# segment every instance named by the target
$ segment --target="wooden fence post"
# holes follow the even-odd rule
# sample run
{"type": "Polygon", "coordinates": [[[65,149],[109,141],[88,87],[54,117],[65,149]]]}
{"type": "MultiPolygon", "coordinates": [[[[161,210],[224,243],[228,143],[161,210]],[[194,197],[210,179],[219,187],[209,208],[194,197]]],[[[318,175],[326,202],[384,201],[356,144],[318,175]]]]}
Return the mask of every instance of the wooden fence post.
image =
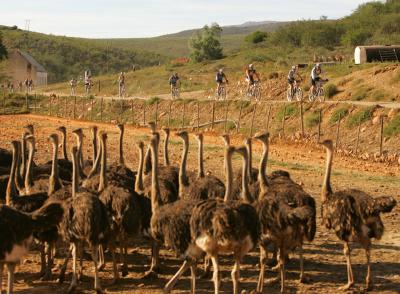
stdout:
{"type": "Polygon", "coordinates": [[[96,98],[91,98],[90,104],[91,102],[91,111],[90,120],[93,121],[94,119],[94,99],[96,98]]]}
{"type": "Polygon", "coordinates": [[[6,111],[6,91],[4,86],[3,88],[3,112],[5,115],[6,111]]]}
{"type": "Polygon", "coordinates": [[[132,98],[131,101],[131,121],[132,125],[135,125],[134,114],[134,102],[132,98]]]}
{"type": "Polygon", "coordinates": [[[200,110],[199,101],[197,101],[197,132],[199,132],[200,118],[200,110]]]}
{"type": "Polygon", "coordinates": [[[361,118],[358,125],[357,138],[356,143],[355,152],[356,156],[358,154],[358,150],[360,138],[361,124],[361,118]]]}
{"type": "Polygon", "coordinates": [[[28,94],[26,94],[25,97],[25,105],[28,112],[29,112],[29,107],[28,98],[28,94]]]}
{"type": "Polygon", "coordinates": [[[76,105],[77,101],[76,98],[77,100],[76,96],[74,96],[74,100],[73,111],[73,119],[76,119],[76,105]]]}
{"type": "Polygon", "coordinates": [[[182,123],[181,128],[183,129],[184,128],[185,116],[186,109],[186,105],[184,102],[183,106],[182,119],[182,123]]]}
{"type": "Polygon", "coordinates": [[[240,131],[241,118],[243,106],[243,103],[241,103],[240,108],[239,115],[237,123],[237,133],[241,132],[240,131]]]}
{"type": "Polygon", "coordinates": [[[99,79],[98,84],[98,92],[100,95],[101,87],[101,82],[99,79]]]}
{"type": "Polygon", "coordinates": [[[67,96],[65,96],[64,101],[64,118],[68,117],[67,116],[67,102],[68,104],[67,100],[67,96]]]}
{"type": "Polygon", "coordinates": [[[266,129],[268,131],[269,131],[269,127],[270,119],[272,108],[272,103],[269,107],[267,116],[266,129]]]}
{"type": "Polygon", "coordinates": [[[286,104],[284,107],[284,112],[282,120],[282,138],[286,137],[285,136],[285,126],[286,110],[286,104]]]}
{"type": "Polygon", "coordinates": [[[49,97],[49,114],[51,117],[52,113],[52,100],[50,95],[49,97]]]}
{"type": "Polygon", "coordinates": [[[34,112],[37,113],[37,95],[35,92],[34,99],[34,112]]]}
{"type": "Polygon", "coordinates": [[[173,101],[170,101],[169,105],[168,118],[168,128],[170,128],[171,118],[172,105],[173,101]]]}
{"type": "Polygon", "coordinates": [[[380,152],[380,156],[382,156],[383,152],[383,138],[384,122],[384,117],[382,114],[380,117],[380,150],[379,148],[380,152]]]}
{"type": "Polygon", "coordinates": [[[250,131],[250,138],[252,137],[253,133],[254,122],[256,111],[257,104],[254,104],[252,116],[250,131]]]}
{"type": "Polygon", "coordinates": [[[154,119],[156,128],[157,128],[158,122],[158,109],[159,103],[160,102],[156,101],[155,110],[155,117],[154,119]]]}
{"type": "Polygon", "coordinates": [[[211,126],[212,130],[214,129],[215,115],[215,101],[213,101],[212,104],[212,121],[211,126]]]}
{"type": "Polygon", "coordinates": [[[57,95],[57,109],[56,116],[59,117],[60,105],[60,97],[61,96],[57,95]]]}
{"type": "Polygon", "coordinates": [[[339,119],[337,124],[336,139],[336,150],[338,149],[340,142],[340,128],[341,120],[342,118],[340,112],[339,115],[339,119]]]}
{"type": "Polygon", "coordinates": [[[102,96],[100,106],[100,121],[103,121],[103,107],[104,99],[102,96]]]}
{"type": "Polygon", "coordinates": [[[224,131],[226,134],[227,130],[227,121],[228,113],[229,105],[229,101],[226,101],[225,117],[224,120],[224,131]]]}
{"type": "Polygon", "coordinates": [[[82,113],[81,118],[84,119],[85,119],[85,99],[87,98],[82,98],[82,106],[81,104],[82,109],[82,113]]]}
{"type": "Polygon", "coordinates": [[[303,102],[301,99],[300,104],[300,111],[301,127],[301,135],[303,139],[305,137],[304,128],[304,113],[303,106],[303,102]]]}
{"type": "Polygon", "coordinates": [[[318,127],[318,133],[317,142],[320,142],[321,135],[321,131],[322,115],[322,109],[320,109],[319,112],[318,127]]]}
{"type": "Polygon", "coordinates": [[[147,125],[146,124],[146,105],[144,101],[143,106],[143,126],[147,125]]]}

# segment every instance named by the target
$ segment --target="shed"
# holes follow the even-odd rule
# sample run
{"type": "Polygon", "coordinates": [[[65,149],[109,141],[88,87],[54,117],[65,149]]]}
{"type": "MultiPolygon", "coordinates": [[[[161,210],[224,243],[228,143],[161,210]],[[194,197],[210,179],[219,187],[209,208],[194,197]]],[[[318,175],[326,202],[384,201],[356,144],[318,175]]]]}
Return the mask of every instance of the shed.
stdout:
{"type": "Polygon", "coordinates": [[[7,69],[7,73],[12,79],[12,81],[15,85],[28,79],[32,79],[35,86],[47,85],[47,72],[45,68],[30,55],[28,53],[21,51],[17,49],[10,52],[8,58],[7,69]]]}
{"type": "Polygon", "coordinates": [[[362,64],[372,62],[400,62],[400,45],[375,45],[373,46],[359,46],[355,48],[354,56],[355,64],[362,64]]]}

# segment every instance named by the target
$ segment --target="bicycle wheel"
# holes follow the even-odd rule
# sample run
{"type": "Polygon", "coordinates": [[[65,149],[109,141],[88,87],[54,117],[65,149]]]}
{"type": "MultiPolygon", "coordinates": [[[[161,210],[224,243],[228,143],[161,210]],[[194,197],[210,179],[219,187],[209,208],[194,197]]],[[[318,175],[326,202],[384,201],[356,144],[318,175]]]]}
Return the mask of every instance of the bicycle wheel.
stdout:
{"type": "Polygon", "coordinates": [[[324,102],[325,100],[325,95],[323,87],[322,89],[321,87],[319,92],[320,102],[324,102]]]}
{"type": "Polygon", "coordinates": [[[221,100],[226,100],[226,90],[224,86],[221,90],[220,96],[221,100]]]}
{"type": "Polygon", "coordinates": [[[290,87],[288,87],[286,95],[287,101],[291,102],[293,99],[292,100],[293,96],[292,98],[292,92],[290,87]]]}
{"type": "Polygon", "coordinates": [[[261,101],[261,89],[260,87],[256,87],[255,90],[254,96],[256,100],[257,101],[261,101]]]}
{"type": "Polygon", "coordinates": [[[308,96],[309,101],[312,102],[315,100],[315,96],[313,92],[310,90],[308,96]]]}
{"type": "Polygon", "coordinates": [[[297,101],[302,101],[303,99],[303,92],[301,88],[297,88],[296,93],[296,97],[297,101]]]}

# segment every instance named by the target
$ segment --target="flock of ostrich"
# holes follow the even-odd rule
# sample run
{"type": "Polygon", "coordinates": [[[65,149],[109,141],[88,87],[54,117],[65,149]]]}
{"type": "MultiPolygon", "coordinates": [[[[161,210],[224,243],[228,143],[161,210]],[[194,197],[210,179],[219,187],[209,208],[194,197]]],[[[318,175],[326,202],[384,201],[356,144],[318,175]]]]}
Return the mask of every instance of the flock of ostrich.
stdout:
{"type": "MultiPolygon", "coordinates": [[[[232,146],[229,135],[224,135],[224,179],[205,173],[203,161],[203,133],[194,134],[198,144],[198,171],[187,170],[190,135],[187,131],[179,131],[174,134],[182,140],[183,150],[180,166],[171,164],[168,155],[169,129],[157,130],[155,123],[150,123],[150,140],[146,146],[142,141],[137,143],[139,157],[137,171],[132,170],[125,165],[123,145],[125,125],[119,124],[119,163],[107,163],[107,133],[94,126],[90,129],[92,138],[93,160],[83,159],[83,129],[75,129],[71,132],[76,138],[76,144],[68,153],[67,142],[67,129],[62,125],[49,138],[53,149],[52,160],[41,165],[35,163],[35,131],[33,125],[25,126],[21,140],[11,141],[12,152],[0,148],[0,283],[1,294],[4,266],[8,271],[7,293],[13,293],[14,271],[16,266],[30,250],[34,241],[40,249],[41,279],[51,280],[56,252],[67,248],[58,281],[64,281],[68,263],[72,256],[72,278],[67,292],[77,291],[85,251],[90,252],[94,270],[94,288],[97,293],[103,293],[98,271],[105,270],[105,253],[112,259],[113,281],[117,282],[120,277],[128,275],[127,257],[129,240],[141,238],[151,245],[151,263],[148,270],[143,272],[144,277],[156,277],[160,267],[159,249],[164,245],[182,259],[182,265],[163,290],[170,293],[183,274],[190,269],[191,293],[196,293],[196,265],[204,261],[204,273],[211,273],[216,294],[220,291],[219,255],[231,255],[234,263],[231,273],[234,294],[241,293],[240,280],[240,268],[243,257],[252,250],[259,248],[259,277],[256,290],[243,292],[263,293],[266,264],[275,264],[279,272],[280,292],[285,292],[285,263],[294,251],[299,252],[301,282],[306,280],[303,267],[302,242],[312,242],[316,233],[316,218],[317,212],[315,200],[282,169],[268,174],[269,133],[259,133],[245,141],[243,146],[232,146]],[[261,142],[263,150],[258,169],[252,166],[252,144],[254,140],[261,142]],[[231,159],[236,153],[243,161],[241,170],[234,170],[231,159]],[[162,136],[162,152],[158,151],[162,136]],[[57,157],[61,147],[62,158],[57,157]],[[163,163],[160,163],[159,154],[162,154],[163,163]],[[121,264],[117,263],[116,252],[121,264]]],[[[334,191],[330,184],[333,155],[333,144],[329,139],[321,143],[326,148],[326,167],[321,194],[321,216],[324,226],[335,233],[339,241],[343,243],[347,266],[348,283],[340,288],[345,291],[354,285],[349,242],[358,242],[365,250],[367,265],[366,288],[371,289],[373,285],[370,261],[371,239],[381,239],[384,228],[380,213],[390,213],[397,203],[393,197],[374,197],[360,190],[352,189],[334,191]]]]}

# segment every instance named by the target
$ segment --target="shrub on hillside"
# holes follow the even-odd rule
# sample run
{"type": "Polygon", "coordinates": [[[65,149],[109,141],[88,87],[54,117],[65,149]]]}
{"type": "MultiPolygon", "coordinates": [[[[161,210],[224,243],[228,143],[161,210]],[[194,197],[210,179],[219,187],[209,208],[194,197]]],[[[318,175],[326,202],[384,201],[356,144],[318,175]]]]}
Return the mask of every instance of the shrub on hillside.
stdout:
{"type": "Polygon", "coordinates": [[[330,98],[334,96],[338,93],[338,89],[337,89],[336,85],[335,85],[331,83],[329,84],[327,84],[324,88],[325,93],[325,97],[330,98]]]}
{"type": "Polygon", "coordinates": [[[347,121],[346,125],[349,127],[354,127],[361,123],[363,123],[367,121],[372,118],[373,113],[375,109],[375,107],[373,106],[371,107],[366,107],[361,109],[353,114],[350,115],[347,121]]]}
{"type": "Polygon", "coordinates": [[[390,121],[384,129],[384,135],[390,137],[395,136],[400,134],[400,114],[398,114],[390,121]]]}
{"type": "Polygon", "coordinates": [[[349,114],[349,107],[347,106],[342,106],[334,111],[331,116],[329,122],[333,124],[338,122],[340,117],[342,120],[345,117],[349,114]]]}
{"type": "Polygon", "coordinates": [[[256,31],[250,34],[245,37],[245,41],[249,43],[254,44],[260,43],[266,40],[268,35],[267,34],[266,32],[256,31]]]}
{"type": "Polygon", "coordinates": [[[314,111],[307,115],[306,115],[305,119],[306,127],[310,128],[318,125],[319,121],[319,111],[314,111]]]}
{"type": "Polygon", "coordinates": [[[212,60],[221,59],[223,56],[222,48],[220,40],[222,29],[216,22],[210,26],[206,25],[201,31],[196,33],[190,40],[190,46],[192,50],[191,56],[193,60],[197,62],[201,62],[207,60],[212,60]]]}
{"type": "Polygon", "coordinates": [[[299,109],[297,105],[295,104],[288,104],[290,105],[283,106],[279,109],[275,117],[276,120],[278,121],[282,121],[285,114],[285,119],[293,117],[299,113],[299,109]],[[286,106],[286,111],[285,109],[286,106]]]}

